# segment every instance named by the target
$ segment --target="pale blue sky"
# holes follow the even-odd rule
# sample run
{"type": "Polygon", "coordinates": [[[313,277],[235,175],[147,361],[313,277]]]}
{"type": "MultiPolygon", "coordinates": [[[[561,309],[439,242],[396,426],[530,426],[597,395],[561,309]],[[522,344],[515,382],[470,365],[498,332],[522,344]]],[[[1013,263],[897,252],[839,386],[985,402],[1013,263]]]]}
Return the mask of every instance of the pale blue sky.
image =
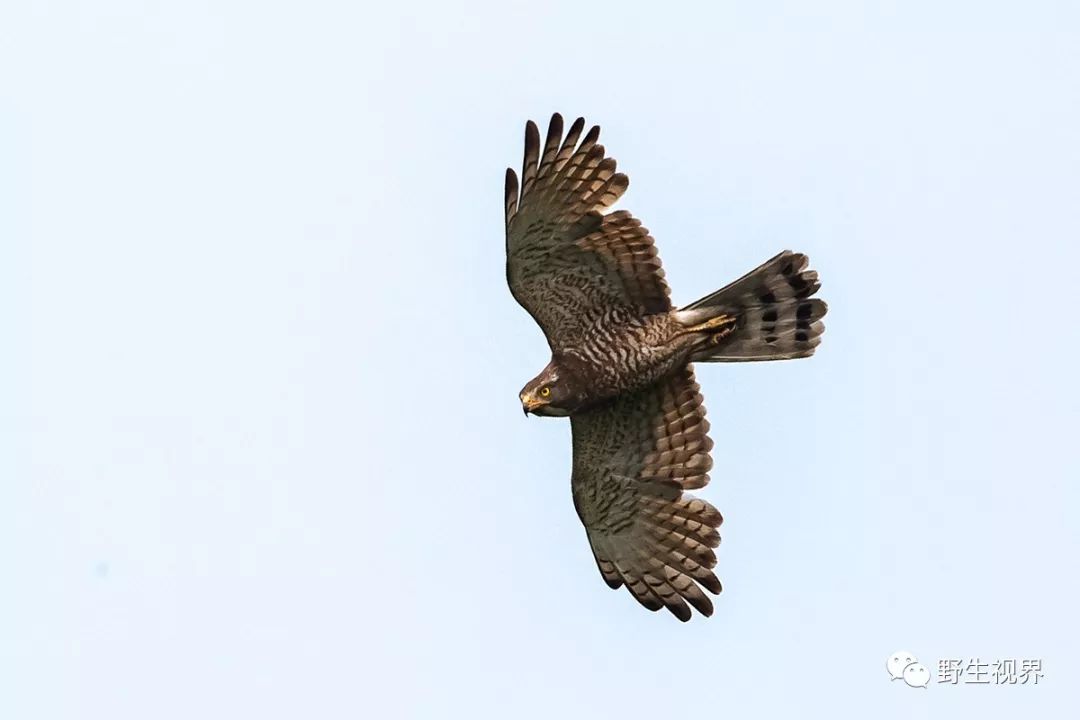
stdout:
{"type": "Polygon", "coordinates": [[[5,3],[0,11],[0,315],[9,350],[2,355],[0,526],[0,718],[127,718],[1077,717],[1080,675],[1077,390],[1076,268],[1080,265],[1080,11],[1074,3],[615,3],[308,3],[131,1],[5,3]],[[521,417],[516,391],[548,361],[543,337],[505,289],[501,206],[503,169],[519,163],[523,123],[558,111],[602,124],[603,141],[632,182],[622,202],[654,232],[677,302],[693,301],[786,247],[809,253],[831,307],[823,345],[812,361],[698,368],[718,451],[712,484],[701,493],[725,513],[716,616],[686,624],[647,612],[600,580],[569,498],[569,424],[521,417]],[[942,658],[1042,658],[1045,676],[1037,687],[941,686],[918,691],[887,681],[884,660],[904,648],[932,667],[942,658]]]}

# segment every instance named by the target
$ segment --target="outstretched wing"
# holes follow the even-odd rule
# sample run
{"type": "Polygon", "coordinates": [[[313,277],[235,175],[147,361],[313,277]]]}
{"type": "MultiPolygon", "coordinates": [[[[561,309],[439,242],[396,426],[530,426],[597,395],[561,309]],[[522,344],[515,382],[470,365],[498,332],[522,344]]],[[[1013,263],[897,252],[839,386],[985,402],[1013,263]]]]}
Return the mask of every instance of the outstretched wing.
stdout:
{"type": "Polygon", "coordinates": [[[710,480],[706,472],[711,468],[709,427],[693,370],[689,367],[644,390],[618,399],[614,403],[571,418],[573,433],[572,491],[576,510],[584,525],[600,571],[610,588],[624,585],[643,606],[653,611],[666,607],[683,622],[692,616],[687,602],[704,615],[711,615],[714,606],[698,585],[717,595],[722,587],[712,570],[717,561],[713,550],[719,543],[720,513],[704,500],[685,495],[683,491],[702,487],[710,480]]]}
{"type": "Polygon", "coordinates": [[[585,119],[577,118],[563,138],[563,117],[553,114],[542,150],[537,126],[530,120],[526,126],[524,159],[520,192],[518,178],[512,169],[507,169],[505,193],[507,276],[512,295],[538,322],[553,349],[577,344],[587,322],[605,311],[622,308],[639,315],[664,312],[670,309],[669,291],[651,235],[628,211],[601,213],[615,203],[628,187],[628,177],[616,171],[616,161],[605,156],[604,147],[598,144],[599,126],[595,126],[581,139],[585,119]]]}

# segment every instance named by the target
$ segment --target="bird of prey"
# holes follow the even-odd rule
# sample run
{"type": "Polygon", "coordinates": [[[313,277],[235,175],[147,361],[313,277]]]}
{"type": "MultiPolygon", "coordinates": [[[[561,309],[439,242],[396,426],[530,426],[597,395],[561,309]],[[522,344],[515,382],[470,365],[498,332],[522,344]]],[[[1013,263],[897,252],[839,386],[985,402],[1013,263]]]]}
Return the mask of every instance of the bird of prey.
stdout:
{"type": "Polygon", "coordinates": [[[827,305],[813,296],[821,286],[805,255],[784,251],[729,285],[679,309],[673,307],[654,243],[647,229],[626,210],[609,210],[628,188],[628,180],[598,142],[599,126],[584,133],[584,119],[578,118],[565,134],[563,118],[554,114],[542,146],[537,125],[527,122],[521,180],[508,168],[505,183],[507,277],[512,295],[539,324],[551,349],[551,362],[519,392],[525,414],[570,418],[572,429],[572,498],[604,581],[613,589],[624,585],[640,604],[653,611],[665,607],[683,622],[692,617],[688,604],[709,617],[714,607],[702,588],[718,595],[722,587],[714,572],[722,516],[710,503],[685,493],[708,484],[712,443],[692,363],[781,360],[811,356],[820,342],[827,305]]]}

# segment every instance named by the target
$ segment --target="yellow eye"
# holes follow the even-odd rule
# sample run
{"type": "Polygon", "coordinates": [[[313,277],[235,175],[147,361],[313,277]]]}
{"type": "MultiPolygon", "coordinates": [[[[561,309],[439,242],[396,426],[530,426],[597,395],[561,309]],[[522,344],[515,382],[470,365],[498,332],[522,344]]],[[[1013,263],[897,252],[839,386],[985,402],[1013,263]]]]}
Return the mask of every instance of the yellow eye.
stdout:
{"type": "Polygon", "coordinates": [[[551,393],[550,387],[545,386],[540,389],[539,393],[541,397],[549,397],[551,393]]]}

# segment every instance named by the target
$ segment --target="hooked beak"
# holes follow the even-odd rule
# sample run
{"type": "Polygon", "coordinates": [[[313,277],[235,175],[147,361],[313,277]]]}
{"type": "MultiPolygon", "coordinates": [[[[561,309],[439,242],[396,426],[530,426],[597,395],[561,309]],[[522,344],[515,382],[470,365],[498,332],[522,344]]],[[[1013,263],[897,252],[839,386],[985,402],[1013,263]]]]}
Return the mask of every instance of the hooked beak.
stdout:
{"type": "Polygon", "coordinates": [[[520,397],[522,404],[524,415],[527,416],[546,403],[530,395],[523,394],[520,397]]]}

